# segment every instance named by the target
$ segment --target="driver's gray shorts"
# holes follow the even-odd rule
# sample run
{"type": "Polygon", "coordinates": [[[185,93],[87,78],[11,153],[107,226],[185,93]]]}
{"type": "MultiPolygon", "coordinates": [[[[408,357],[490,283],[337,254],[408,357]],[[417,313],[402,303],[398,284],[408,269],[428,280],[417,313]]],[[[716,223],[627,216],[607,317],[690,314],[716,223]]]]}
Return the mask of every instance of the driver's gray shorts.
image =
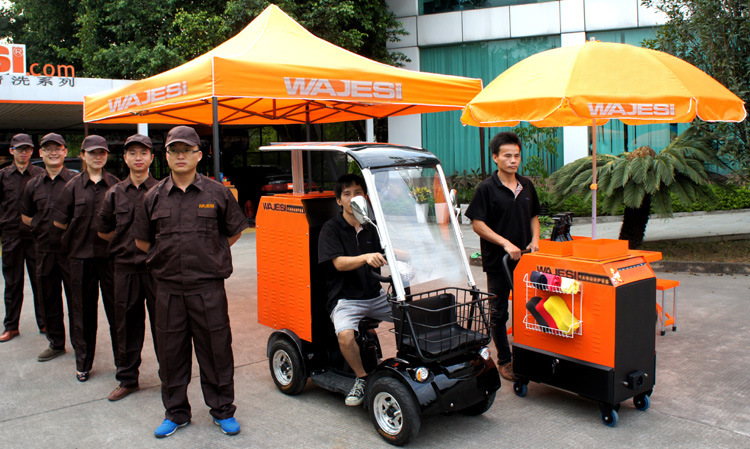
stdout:
{"type": "Polygon", "coordinates": [[[363,318],[367,317],[378,320],[392,322],[391,311],[391,307],[386,298],[386,294],[384,292],[381,296],[367,300],[358,300],[340,299],[337,303],[330,316],[334,326],[336,335],[345,330],[357,330],[359,323],[363,318]]]}

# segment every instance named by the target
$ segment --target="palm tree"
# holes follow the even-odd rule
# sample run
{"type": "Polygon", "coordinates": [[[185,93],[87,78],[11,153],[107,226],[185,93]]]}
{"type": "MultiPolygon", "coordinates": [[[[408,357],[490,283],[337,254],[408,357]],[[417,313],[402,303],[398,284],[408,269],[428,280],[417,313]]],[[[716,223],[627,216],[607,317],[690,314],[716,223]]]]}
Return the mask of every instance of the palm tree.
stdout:
{"type": "MultiPolygon", "coordinates": [[[[711,164],[725,168],[725,164],[719,159],[709,137],[700,134],[692,126],[670,142],[658,155],[650,147],[640,147],[632,152],[625,152],[618,156],[606,155],[597,155],[597,176],[599,196],[603,210],[614,216],[623,205],[625,209],[619,239],[628,240],[631,250],[642,244],[651,210],[662,216],[671,217],[673,213],[672,202],[673,194],[681,204],[691,204],[697,201],[715,200],[715,195],[709,184],[719,180],[720,176],[705,167],[711,164]]],[[[585,157],[566,165],[553,174],[553,200],[557,201],[572,193],[585,193],[590,200],[592,177],[592,157],[585,157]]]]}

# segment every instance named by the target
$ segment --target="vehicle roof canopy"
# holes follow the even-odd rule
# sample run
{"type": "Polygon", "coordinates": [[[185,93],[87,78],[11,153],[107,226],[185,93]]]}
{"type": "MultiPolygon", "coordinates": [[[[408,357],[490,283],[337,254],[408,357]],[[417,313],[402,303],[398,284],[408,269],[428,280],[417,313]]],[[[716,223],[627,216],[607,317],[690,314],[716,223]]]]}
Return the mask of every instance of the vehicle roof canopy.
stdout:
{"type": "Polygon", "coordinates": [[[311,151],[331,151],[345,153],[354,159],[361,168],[375,169],[384,167],[437,165],[441,162],[435,155],[428,151],[420,148],[386,143],[338,142],[303,142],[299,143],[281,143],[260,147],[260,151],[292,151],[296,150],[311,151]]]}

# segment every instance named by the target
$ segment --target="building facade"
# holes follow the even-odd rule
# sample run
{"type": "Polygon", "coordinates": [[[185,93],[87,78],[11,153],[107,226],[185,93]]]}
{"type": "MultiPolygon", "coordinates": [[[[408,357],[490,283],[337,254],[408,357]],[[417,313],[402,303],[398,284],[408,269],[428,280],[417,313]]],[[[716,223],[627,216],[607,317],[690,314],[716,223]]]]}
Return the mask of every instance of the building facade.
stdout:
{"type": "MultiPolygon", "coordinates": [[[[398,51],[410,58],[405,68],[422,71],[481,78],[485,86],[506,69],[529,56],[544,50],[583,43],[589,39],[638,45],[644,40],[654,36],[655,28],[666,20],[662,13],[641,5],[640,0],[386,0],[409,34],[396,43],[389,44],[390,51],[398,51]]],[[[481,165],[479,132],[477,128],[465,127],[460,123],[460,111],[389,118],[389,138],[391,142],[424,147],[436,154],[443,162],[447,173],[475,170],[481,165]]],[[[629,126],[614,120],[597,130],[598,153],[619,154],[647,144],[657,150],[664,147],[675,134],[685,129],[687,125],[649,125],[629,126]]],[[[554,130],[559,142],[556,155],[542,154],[531,144],[524,149],[524,160],[533,155],[541,155],[549,173],[572,161],[591,154],[591,139],[589,127],[565,127],[554,130]]],[[[486,143],[495,133],[511,128],[491,128],[486,131],[486,143]]],[[[492,167],[491,155],[485,154],[487,167],[492,167]]]]}

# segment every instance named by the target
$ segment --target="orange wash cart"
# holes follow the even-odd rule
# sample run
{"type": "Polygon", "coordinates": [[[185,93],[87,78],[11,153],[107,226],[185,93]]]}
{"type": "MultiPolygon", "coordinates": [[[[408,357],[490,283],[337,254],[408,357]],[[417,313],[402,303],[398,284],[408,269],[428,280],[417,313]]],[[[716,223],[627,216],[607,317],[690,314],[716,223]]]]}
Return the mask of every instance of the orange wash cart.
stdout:
{"type": "Polygon", "coordinates": [[[513,343],[513,362],[517,380],[513,388],[517,395],[525,396],[529,380],[539,382],[569,391],[599,402],[604,424],[615,426],[620,402],[632,397],[637,409],[647,410],[655,379],[655,338],[654,329],[656,278],[646,259],[653,260],[645,251],[628,251],[627,241],[574,237],[573,241],[561,242],[541,241],[539,252],[523,255],[514,272],[513,343]],[[580,321],[577,329],[556,330],[540,326],[526,308],[524,303],[537,296],[546,299],[553,295],[562,297],[575,320],[580,321]],[[530,282],[532,270],[577,280],[580,284],[580,292],[566,294],[555,288],[530,282]]]}

